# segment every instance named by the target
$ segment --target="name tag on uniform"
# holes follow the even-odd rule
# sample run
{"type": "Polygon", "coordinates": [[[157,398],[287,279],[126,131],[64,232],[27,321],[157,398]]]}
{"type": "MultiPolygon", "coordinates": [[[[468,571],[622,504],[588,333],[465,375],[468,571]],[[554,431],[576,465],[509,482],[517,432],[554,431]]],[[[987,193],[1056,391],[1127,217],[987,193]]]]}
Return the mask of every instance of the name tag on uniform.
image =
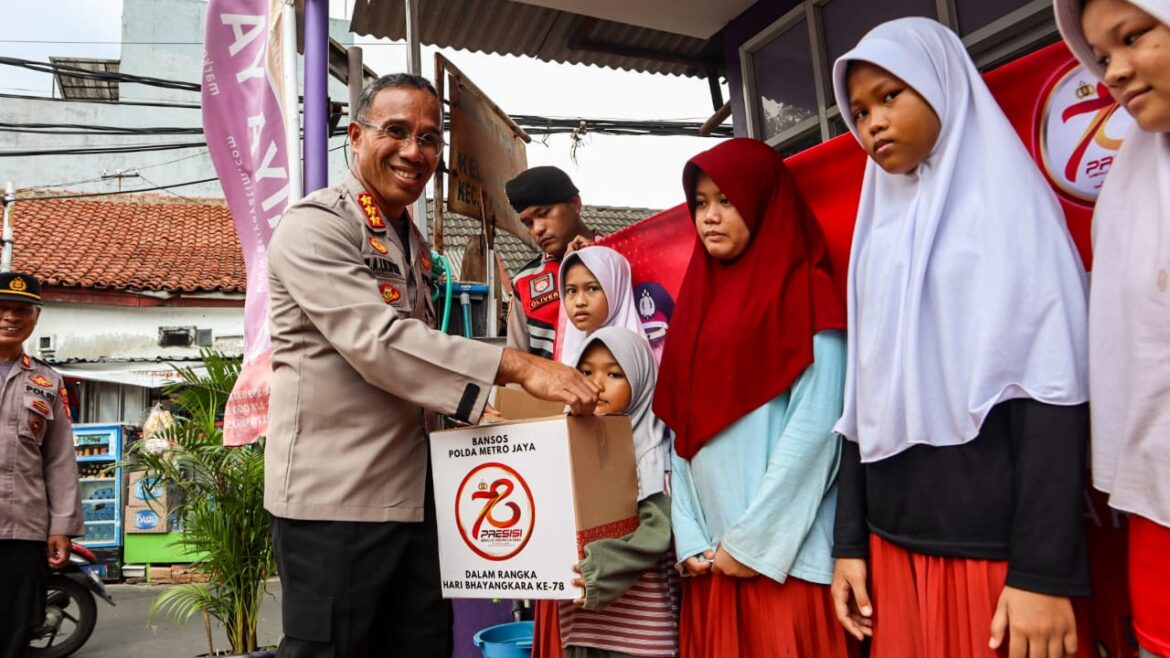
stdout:
{"type": "Polygon", "coordinates": [[[402,274],[400,267],[395,263],[387,259],[374,257],[364,258],[365,263],[373,273],[389,273],[398,275],[402,274]]]}

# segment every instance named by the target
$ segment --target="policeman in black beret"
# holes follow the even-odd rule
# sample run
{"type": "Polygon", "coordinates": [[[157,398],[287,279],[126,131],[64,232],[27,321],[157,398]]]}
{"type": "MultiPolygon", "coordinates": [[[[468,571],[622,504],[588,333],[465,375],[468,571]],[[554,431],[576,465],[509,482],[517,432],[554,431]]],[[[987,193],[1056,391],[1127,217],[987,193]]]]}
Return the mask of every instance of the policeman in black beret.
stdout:
{"type": "Polygon", "coordinates": [[[541,166],[528,169],[506,183],[505,188],[509,201],[542,254],[524,266],[513,279],[513,296],[509,312],[507,336],[508,346],[552,359],[558,313],[560,306],[558,275],[560,264],[571,244],[578,246],[592,242],[594,234],[581,219],[582,204],[578,189],[567,174],[556,166],[541,166]]]}
{"type": "Polygon", "coordinates": [[[70,538],[84,535],[78,476],[66,391],[62,377],[43,362],[26,354],[22,344],[30,337],[39,318],[42,300],[42,284],[30,274],[7,272],[0,275],[0,416],[17,419],[15,425],[6,422],[0,430],[0,460],[6,471],[22,474],[7,481],[0,477],[0,593],[0,658],[24,657],[32,633],[54,632],[43,627],[48,568],[65,566],[70,552],[70,538]]]}

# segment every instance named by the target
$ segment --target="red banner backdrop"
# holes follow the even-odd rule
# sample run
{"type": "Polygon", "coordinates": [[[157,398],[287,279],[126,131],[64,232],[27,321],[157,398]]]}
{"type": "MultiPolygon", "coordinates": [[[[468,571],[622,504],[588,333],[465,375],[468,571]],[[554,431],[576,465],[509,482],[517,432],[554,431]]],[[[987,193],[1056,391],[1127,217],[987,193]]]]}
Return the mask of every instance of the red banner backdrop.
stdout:
{"type": "MultiPolygon", "coordinates": [[[[1132,120],[1118,109],[1105,88],[1077,64],[1063,44],[1058,43],[985,74],[985,81],[1060,198],[1072,234],[1087,265],[1091,263],[1089,227],[1095,195],[1132,120]]],[[[601,242],[623,253],[630,260],[639,312],[653,342],[661,343],[696,237],[684,203],[605,238],[601,242]]],[[[786,162],[823,227],[843,293],[850,245],[867,155],[851,135],[845,134],[791,157],[786,162]]],[[[1137,644],[1130,629],[1125,574],[1125,525],[1123,516],[1110,510],[1100,492],[1086,492],[1086,525],[1093,576],[1092,622],[1098,638],[1098,656],[1137,658],[1137,644]]]]}

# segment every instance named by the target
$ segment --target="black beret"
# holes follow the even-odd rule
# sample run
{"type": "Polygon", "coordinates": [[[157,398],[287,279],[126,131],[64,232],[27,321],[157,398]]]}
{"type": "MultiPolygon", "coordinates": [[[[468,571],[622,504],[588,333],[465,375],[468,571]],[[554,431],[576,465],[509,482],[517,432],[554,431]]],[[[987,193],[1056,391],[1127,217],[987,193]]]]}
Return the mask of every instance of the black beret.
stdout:
{"type": "Polygon", "coordinates": [[[510,203],[517,213],[533,205],[542,205],[566,202],[579,193],[578,189],[567,174],[556,166],[538,166],[526,170],[505,184],[506,193],[510,203]]]}
{"type": "Polygon", "coordinates": [[[0,301],[12,301],[36,304],[40,304],[42,300],[41,294],[42,290],[41,284],[33,275],[15,272],[0,273],[0,301]]]}

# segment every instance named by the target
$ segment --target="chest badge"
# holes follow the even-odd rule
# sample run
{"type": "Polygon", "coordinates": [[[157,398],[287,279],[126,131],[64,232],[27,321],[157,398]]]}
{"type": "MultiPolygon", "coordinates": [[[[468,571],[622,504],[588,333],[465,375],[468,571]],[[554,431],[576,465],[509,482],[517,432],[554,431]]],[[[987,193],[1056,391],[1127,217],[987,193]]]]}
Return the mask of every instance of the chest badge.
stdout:
{"type": "Polygon", "coordinates": [[[535,297],[544,293],[553,288],[554,284],[554,276],[551,272],[545,275],[531,280],[530,285],[530,296],[535,297]]]}
{"type": "Polygon", "coordinates": [[[44,388],[52,388],[52,382],[48,379],[42,375],[38,375],[30,377],[29,381],[38,386],[44,388]]]}
{"type": "Polygon", "coordinates": [[[47,416],[50,412],[50,407],[47,401],[38,398],[34,400],[31,405],[34,410],[43,415],[47,416]]]}
{"type": "Polygon", "coordinates": [[[370,228],[377,229],[382,229],[386,227],[386,223],[381,215],[373,198],[368,192],[362,192],[358,198],[359,203],[366,217],[367,223],[370,228]]]}
{"type": "Polygon", "coordinates": [[[35,435],[39,435],[43,430],[45,426],[45,420],[42,416],[32,415],[29,419],[28,424],[30,431],[35,435]]]}
{"type": "Polygon", "coordinates": [[[385,303],[393,303],[401,299],[401,292],[394,286],[388,283],[384,283],[379,286],[379,289],[385,303]]]}
{"type": "Polygon", "coordinates": [[[369,243],[374,250],[380,254],[385,255],[388,253],[388,248],[379,240],[375,237],[371,236],[369,239],[369,243]]]}

